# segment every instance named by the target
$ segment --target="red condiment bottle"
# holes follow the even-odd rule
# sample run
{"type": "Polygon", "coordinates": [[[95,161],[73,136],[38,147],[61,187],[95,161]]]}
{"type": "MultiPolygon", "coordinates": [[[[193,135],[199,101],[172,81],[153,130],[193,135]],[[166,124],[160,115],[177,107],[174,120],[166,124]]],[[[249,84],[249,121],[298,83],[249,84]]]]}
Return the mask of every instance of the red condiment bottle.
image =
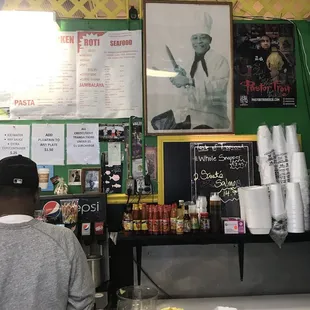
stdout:
{"type": "Polygon", "coordinates": [[[148,208],[148,230],[149,234],[152,234],[153,232],[153,209],[154,209],[153,205],[149,205],[148,208]]]}
{"type": "Polygon", "coordinates": [[[159,214],[158,207],[159,206],[155,205],[153,207],[153,227],[152,231],[154,235],[158,235],[159,231],[159,214]]]}
{"type": "Polygon", "coordinates": [[[171,207],[170,219],[170,223],[171,233],[174,234],[176,233],[176,229],[177,215],[177,205],[175,204],[174,203],[171,207]]]}
{"type": "Polygon", "coordinates": [[[163,221],[162,219],[163,227],[163,234],[168,234],[170,231],[170,227],[169,223],[170,225],[169,214],[169,207],[165,205],[164,207],[163,216],[163,221]]]}
{"type": "Polygon", "coordinates": [[[161,205],[158,205],[159,221],[159,233],[162,234],[163,232],[163,207],[165,206],[161,205]]]}
{"type": "Polygon", "coordinates": [[[146,204],[142,204],[141,207],[142,208],[141,213],[141,230],[143,234],[146,234],[148,231],[148,219],[147,210],[147,206],[146,204]]]}

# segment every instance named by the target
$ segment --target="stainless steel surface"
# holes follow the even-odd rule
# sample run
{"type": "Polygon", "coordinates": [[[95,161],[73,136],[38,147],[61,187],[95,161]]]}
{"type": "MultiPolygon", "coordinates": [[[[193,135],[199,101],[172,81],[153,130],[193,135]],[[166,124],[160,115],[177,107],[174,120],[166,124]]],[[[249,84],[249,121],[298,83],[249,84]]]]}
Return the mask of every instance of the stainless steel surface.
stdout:
{"type": "MultiPolygon", "coordinates": [[[[154,281],[158,285],[174,298],[218,297],[277,294],[301,294],[310,292],[310,243],[305,241],[300,243],[285,243],[280,250],[274,243],[266,244],[246,244],[245,248],[244,279],[242,283],[239,277],[238,248],[232,245],[211,245],[165,246],[143,247],[143,255],[142,266],[154,281]]],[[[152,283],[142,274],[142,285],[153,287],[152,283]]]]}
{"type": "Polygon", "coordinates": [[[96,255],[88,255],[87,258],[88,263],[92,276],[94,283],[96,288],[100,286],[102,282],[101,275],[101,264],[102,256],[96,255]]]}
{"type": "Polygon", "coordinates": [[[217,306],[237,308],[237,310],[310,310],[310,294],[305,295],[292,295],[260,296],[238,297],[216,298],[192,299],[164,300],[158,300],[157,310],[160,310],[165,307],[177,307],[182,308],[185,310],[214,310],[217,306]]]}

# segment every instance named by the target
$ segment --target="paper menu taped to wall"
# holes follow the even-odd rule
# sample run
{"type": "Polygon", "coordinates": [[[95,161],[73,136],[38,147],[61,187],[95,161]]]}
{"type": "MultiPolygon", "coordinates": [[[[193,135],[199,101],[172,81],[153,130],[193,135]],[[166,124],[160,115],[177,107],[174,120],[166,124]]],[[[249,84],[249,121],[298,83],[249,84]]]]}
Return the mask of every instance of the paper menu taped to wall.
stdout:
{"type": "Polygon", "coordinates": [[[64,124],[32,124],[31,151],[31,156],[32,160],[41,165],[64,165],[64,124]]]}
{"type": "Polygon", "coordinates": [[[30,157],[30,125],[0,125],[0,159],[10,156],[21,155],[26,157],[30,157]]]}
{"type": "MultiPolygon", "coordinates": [[[[11,112],[11,119],[65,119],[76,118],[76,32],[60,32],[55,35],[54,44],[49,44],[45,48],[43,43],[32,48],[41,49],[40,57],[41,63],[34,63],[31,69],[29,68],[25,73],[26,67],[17,68],[20,81],[18,83],[19,86],[13,89],[10,108],[11,112]]],[[[49,39],[52,41],[53,37],[49,39]]]]}
{"type": "Polygon", "coordinates": [[[88,123],[86,124],[67,124],[67,164],[70,165],[75,164],[96,165],[100,164],[100,151],[98,132],[99,127],[97,123],[88,123]]]}
{"type": "Polygon", "coordinates": [[[133,116],[142,116],[142,80],[141,31],[114,31],[110,32],[82,31],[77,33],[78,39],[77,66],[77,106],[79,118],[123,118],[133,116]]]}

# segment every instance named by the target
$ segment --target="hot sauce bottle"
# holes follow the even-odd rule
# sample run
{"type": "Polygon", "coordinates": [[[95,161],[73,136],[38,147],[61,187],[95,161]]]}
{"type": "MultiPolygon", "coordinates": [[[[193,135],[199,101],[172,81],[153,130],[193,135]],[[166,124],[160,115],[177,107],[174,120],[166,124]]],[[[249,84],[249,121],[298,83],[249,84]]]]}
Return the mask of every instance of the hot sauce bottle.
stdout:
{"type": "Polygon", "coordinates": [[[143,234],[146,234],[148,230],[147,215],[147,205],[145,204],[141,204],[141,230],[143,234]]]}
{"type": "Polygon", "coordinates": [[[154,235],[158,235],[159,231],[159,216],[158,207],[159,206],[155,205],[153,207],[153,227],[152,231],[154,235]]]}
{"type": "Polygon", "coordinates": [[[131,233],[133,229],[133,224],[132,211],[130,206],[128,205],[127,204],[125,211],[123,215],[123,228],[125,233],[131,233]]]}
{"type": "Polygon", "coordinates": [[[139,233],[141,229],[141,218],[140,214],[139,205],[137,204],[133,204],[133,210],[132,214],[133,222],[133,228],[134,232],[139,233]]]}
{"type": "Polygon", "coordinates": [[[183,211],[181,206],[179,206],[177,210],[177,219],[176,228],[176,232],[178,235],[182,235],[184,232],[184,226],[183,211]]]}
{"type": "Polygon", "coordinates": [[[161,205],[156,206],[158,207],[159,221],[159,233],[162,234],[163,232],[163,206],[161,205]]]}
{"type": "Polygon", "coordinates": [[[149,205],[148,212],[148,230],[149,234],[152,234],[153,232],[153,213],[154,207],[153,205],[149,205]]]}
{"type": "Polygon", "coordinates": [[[165,206],[167,205],[163,206],[164,207],[163,214],[163,221],[162,219],[163,227],[163,234],[168,234],[170,230],[170,226],[169,223],[170,225],[169,214],[169,206],[165,206]]]}
{"type": "Polygon", "coordinates": [[[184,233],[190,233],[191,231],[191,219],[189,215],[189,212],[188,207],[186,204],[185,208],[183,220],[184,222],[184,233]]]}
{"type": "Polygon", "coordinates": [[[176,232],[177,213],[177,205],[175,204],[173,204],[171,208],[171,209],[170,221],[171,233],[175,234],[176,232]]]}

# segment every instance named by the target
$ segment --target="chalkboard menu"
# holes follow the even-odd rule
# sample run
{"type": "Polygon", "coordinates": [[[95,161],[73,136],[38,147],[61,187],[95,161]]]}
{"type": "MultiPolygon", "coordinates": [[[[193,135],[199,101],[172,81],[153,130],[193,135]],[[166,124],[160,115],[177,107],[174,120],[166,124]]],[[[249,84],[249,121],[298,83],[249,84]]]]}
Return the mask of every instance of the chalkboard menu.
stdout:
{"type": "Polygon", "coordinates": [[[238,193],[238,187],[250,186],[254,184],[253,142],[205,142],[201,143],[190,143],[191,171],[191,195],[194,202],[199,195],[209,196],[211,192],[218,192],[222,200],[222,217],[239,217],[240,213],[238,193]]]}

